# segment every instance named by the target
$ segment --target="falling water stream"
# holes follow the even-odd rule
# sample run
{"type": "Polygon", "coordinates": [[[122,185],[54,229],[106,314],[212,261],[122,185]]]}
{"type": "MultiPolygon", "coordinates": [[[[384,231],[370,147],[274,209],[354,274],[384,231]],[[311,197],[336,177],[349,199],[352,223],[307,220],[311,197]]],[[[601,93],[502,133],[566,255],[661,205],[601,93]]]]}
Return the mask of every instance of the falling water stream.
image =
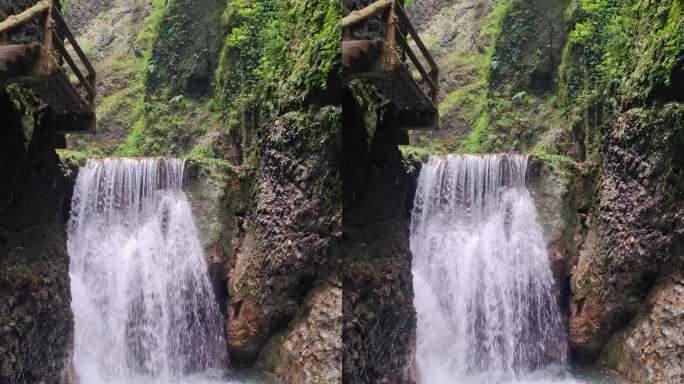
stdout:
{"type": "Polygon", "coordinates": [[[566,332],[541,227],[537,219],[535,206],[525,185],[527,157],[514,155],[467,155],[431,159],[421,170],[412,216],[411,237],[416,310],[418,315],[417,365],[420,384],[487,383],[558,383],[603,382],[602,379],[583,379],[568,373],[566,332]]]}
{"type": "Polygon", "coordinates": [[[184,160],[161,159],[121,159],[89,160],[79,172],[72,202],[72,214],[68,228],[68,244],[75,325],[74,367],[77,384],[192,383],[229,382],[223,369],[228,363],[223,323],[207,273],[207,267],[188,200],[182,189],[184,160]]]}
{"type": "MultiPolygon", "coordinates": [[[[541,229],[531,197],[525,187],[526,157],[511,155],[433,157],[421,172],[412,218],[411,242],[418,323],[417,365],[420,384],[495,383],[560,383],[609,382],[599,378],[585,379],[568,372],[566,334],[541,229]]],[[[92,159],[80,170],[74,192],[68,237],[75,331],[74,364],[76,384],[257,383],[249,379],[232,377],[225,372],[228,360],[222,319],[207,274],[207,267],[188,200],[182,189],[184,163],[182,159],[92,159]]]]}

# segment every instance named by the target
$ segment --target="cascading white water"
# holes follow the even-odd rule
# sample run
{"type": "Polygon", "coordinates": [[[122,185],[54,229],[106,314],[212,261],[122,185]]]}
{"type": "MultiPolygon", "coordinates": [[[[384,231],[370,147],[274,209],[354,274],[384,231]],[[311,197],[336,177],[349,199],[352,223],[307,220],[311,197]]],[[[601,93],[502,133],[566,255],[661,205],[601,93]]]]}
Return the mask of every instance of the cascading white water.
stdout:
{"type": "Polygon", "coordinates": [[[423,384],[481,383],[515,382],[540,369],[552,366],[564,367],[566,359],[566,336],[546,247],[533,202],[525,186],[526,157],[514,155],[466,155],[431,159],[421,170],[412,216],[411,233],[411,247],[414,256],[413,269],[418,328],[417,358],[419,382],[423,384]]]}
{"type": "Polygon", "coordinates": [[[72,214],[68,228],[68,244],[75,325],[74,367],[78,384],[129,383],[167,383],[176,381],[178,377],[210,369],[223,368],[227,362],[226,346],[221,317],[207,273],[207,267],[188,200],[182,189],[184,161],[176,159],[107,159],[100,161],[89,161],[79,172],[72,202],[72,214]]]}

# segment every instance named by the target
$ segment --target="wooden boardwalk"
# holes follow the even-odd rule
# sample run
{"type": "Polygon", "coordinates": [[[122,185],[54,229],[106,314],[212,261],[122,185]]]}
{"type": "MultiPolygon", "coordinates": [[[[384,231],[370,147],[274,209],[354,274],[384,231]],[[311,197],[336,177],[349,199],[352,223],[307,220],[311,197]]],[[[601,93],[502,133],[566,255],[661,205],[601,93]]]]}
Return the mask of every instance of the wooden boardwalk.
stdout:
{"type": "Polygon", "coordinates": [[[437,104],[439,70],[434,60],[414,29],[401,4],[396,0],[379,0],[364,8],[350,13],[342,19],[342,27],[346,36],[354,36],[353,29],[361,27],[371,19],[380,18],[384,28],[384,36],[363,39],[343,38],[342,51],[343,74],[346,80],[365,79],[371,82],[394,106],[393,120],[396,127],[407,129],[438,129],[439,119],[437,104]],[[413,42],[418,52],[409,44],[409,37],[413,42]],[[418,76],[414,78],[415,71],[418,76]]]}
{"type": "Polygon", "coordinates": [[[22,83],[28,87],[52,109],[54,118],[53,129],[57,134],[94,132],[96,123],[95,107],[94,103],[96,94],[95,87],[96,72],[68,28],[60,12],[55,6],[52,0],[42,0],[17,15],[13,15],[0,22],[0,34],[6,33],[23,25],[36,18],[40,18],[42,40],[32,44],[12,45],[0,45],[0,86],[4,87],[7,83],[22,83]],[[63,41],[67,40],[80,63],[71,55],[63,41]],[[65,64],[78,81],[73,83],[70,79],[65,64]]]}

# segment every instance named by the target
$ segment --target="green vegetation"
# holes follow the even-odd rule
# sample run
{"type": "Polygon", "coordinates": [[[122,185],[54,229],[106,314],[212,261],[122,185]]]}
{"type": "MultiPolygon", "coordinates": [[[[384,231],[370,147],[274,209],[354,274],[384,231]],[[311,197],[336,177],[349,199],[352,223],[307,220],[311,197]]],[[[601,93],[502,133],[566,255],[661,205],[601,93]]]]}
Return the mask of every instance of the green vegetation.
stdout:
{"type": "Polygon", "coordinates": [[[401,152],[405,159],[414,159],[420,162],[427,162],[430,156],[435,156],[444,155],[448,153],[442,146],[436,145],[434,144],[430,146],[414,146],[406,145],[398,146],[401,152]]]}
{"type": "Polygon", "coordinates": [[[444,75],[465,81],[465,85],[455,87],[444,96],[439,108],[443,120],[454,125],[454,118],[469,128],[467,134],[440,135],[436,137],[419,136],[420,150],[410,149],[412,153],[439,153],[443,151],[466,153],[513,151],[533,154],[537,157],[565,161],[578,155],[572,145],[573,129],[582,129],[588,158],[595,160],[600,156],[605,135],[609,132],[609,121],[627,105],[675,98],[674,73],[681,73],[684,44],[682,1],[579,0],[575,1],[507,0],[497,2],[486,18],[480,36],[486,47],[482,53],[474,52],[442,60],[440,64],[444,75]]]}
{"type": "MultiPolygon", "coordinates": [[[[117,150],[118,155],[176,155],[210,159],[214,158],[255,164],[257,156],[257,141],[259,127],[289,111],[300,110],[310,103],[324,105],[332,102],[328,82],[337,69],[340,35],[337,26],[341,7],[336,2],[292,0],[221,0],[220,6],[211,0],[212,10],[202,14],[199,20],[216,19],[216,31],[209,34],[221,36],[214,52],[207,53],[219,61],[207,73],[206,57],[190,55],[190,59],[176,59],[195,41],[184,36],[184,29],[190,28],[185,0],[175,0],[162,7],[155,7],[149,25],[158,25],[141,32],[138,38],[150,41],[143,59],[142,96],[138,108],[131,112],[135,118],[126,141],[117,150]]],[[[106,115],[121,105],[118,95],[106,99],[100,107],[106,115]]]]}
{"type": "MultiPolygon", "coordinates": [[[[338,2],[291,0],[261,0],[255,1],[229,0],[227,8],[222,17],[222,23],[228,31],[216,75],[216,86],[215,103],[227,112],[227,132],[232,136],[241,137],[245,163],[255,163],[257,154],[256,141],[260,122],[273,121],[290,111],[300,111],[307,104],[322,105],[334,103],[329,88],[329,79],[336,78],[340,39],[340,32],[337,26],[341,10],[338,2]]],[[[317,120],[315,108],[304,122],[317,120]]],[[[340,121],[326,128],[335,130],[340,121]]]]}
{"type": "Polygon", "coordinates": [[[675,91],[671,82],[675,70],[682,71],[681,58],[684,52],[684,15],[681,1],[674,0],[658,2],[642,0],[636,2],[597,0],[584,0],[568,10],[566,17],[574,25],[565,48],[559,76],[559,100],[574,118],[585,122],[589,158],[597,159],[600,155],[608,128],[608,122],[626,106],[632,104],[647,104],[650,100],[671,98],[675,91]]]}
{"type": "Polygon", "coordinates": [[[103,154],[97,150],[80,151],[65,149],[57,149],[56,151],[61,163],[65,165],[69,168],[74,169],[84,165],[88,159],[99,158],[103,157],[103,154]]]}

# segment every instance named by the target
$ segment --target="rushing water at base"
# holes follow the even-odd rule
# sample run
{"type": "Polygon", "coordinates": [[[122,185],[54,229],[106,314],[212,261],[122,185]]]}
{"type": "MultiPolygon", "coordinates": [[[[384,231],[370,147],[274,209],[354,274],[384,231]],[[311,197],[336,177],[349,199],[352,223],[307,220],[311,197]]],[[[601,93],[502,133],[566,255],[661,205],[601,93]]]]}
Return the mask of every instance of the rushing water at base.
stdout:
{"type": "Polygon", "coordinates": [[[425,384],[484,383],[563,383],[602,382],[598,379],[585,379],[567,372],[566,332],[557,300],[557,293],[541,228],[537,220],[535,206],[525,186],[526,157],[513,155],[487,155],[483,156],[452,156],[445,158],[432,158],[421,170],[412,216],[411,233],[415,298],[418,321],[417,361],[419,382],[425,384]]]}
{"type": "Polygon", "coordinates": [[[207,267],[187,197],[181,189],[182,185],[184,161],[175,159],[106,159],[101,161],[89,161],[79,172],[72,202],[72,214],[68,228],[68,244],[75,332],[74,366],[77,384],[140,383],[198,383],[229,382],[221,369],[228,365],[223,324],[207,273],[207,267]]]}

